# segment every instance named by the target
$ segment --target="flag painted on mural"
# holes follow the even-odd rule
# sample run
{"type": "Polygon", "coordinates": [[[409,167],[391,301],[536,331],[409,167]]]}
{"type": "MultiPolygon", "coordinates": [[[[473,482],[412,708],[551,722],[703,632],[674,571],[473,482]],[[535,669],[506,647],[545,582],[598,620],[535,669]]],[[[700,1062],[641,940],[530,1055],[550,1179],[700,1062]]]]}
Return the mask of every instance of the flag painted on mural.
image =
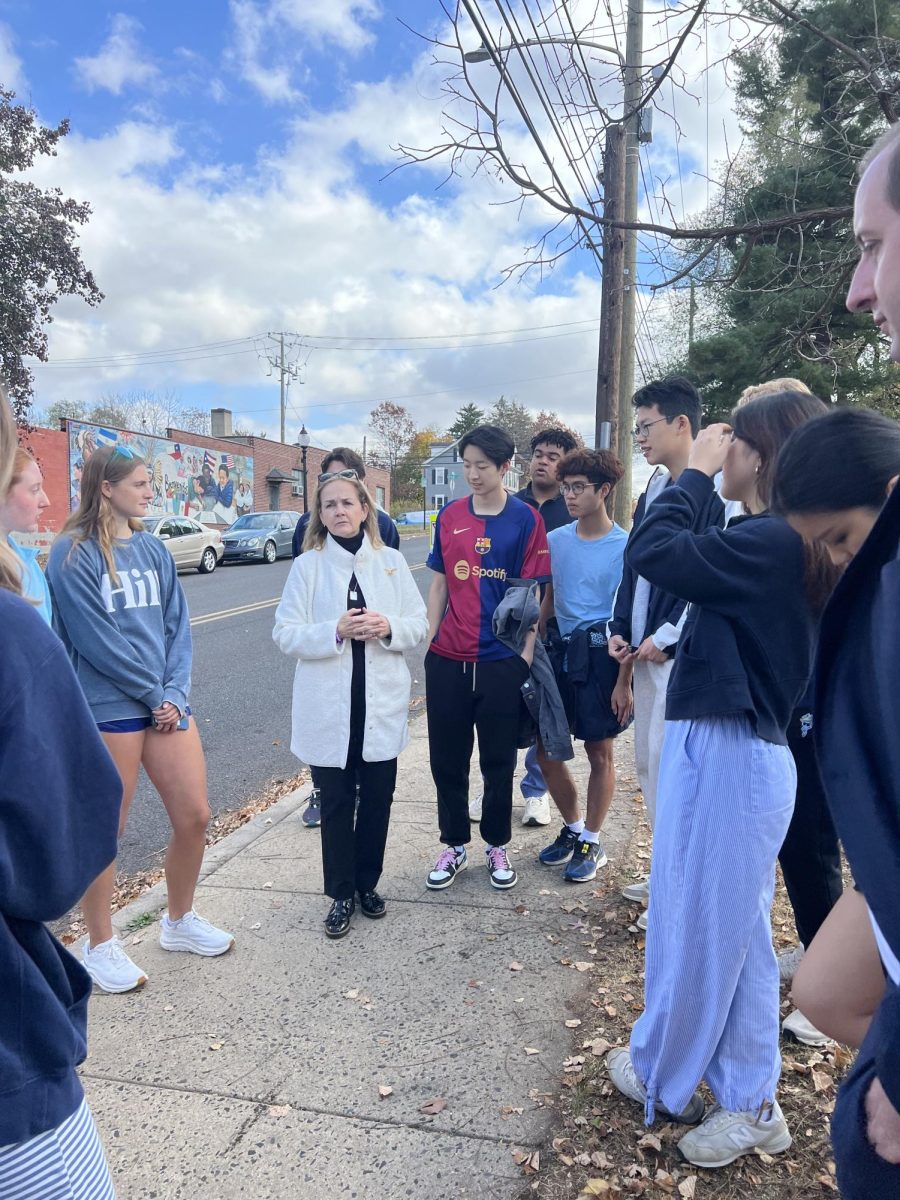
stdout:
{"type": "Polygon", "coordinates": [[[204,466],[208,466],[212,471],[217,467],[215,455],[208,449],[204,451],[204,466]]]}
{"type": "Polygon", "coordinates": [[[118,432],[98,427],[95,434],[95,442],[98,447],[105,446],[113,446],[117,444],[118,440],[118,432]]]}
{"type": "Polygon", "coordinates": [[[174,460],[179,461],[182,459],[182,453],[180,445],[176,443],[173,449],[170,453],[170,457],[174,460]]]}
{"type": "Polygon", "coordinates": [[[229,470],[233,469],[235,464],[233,454],[227,454],[223,456],[223,460],[225,464],[229,470]]]}

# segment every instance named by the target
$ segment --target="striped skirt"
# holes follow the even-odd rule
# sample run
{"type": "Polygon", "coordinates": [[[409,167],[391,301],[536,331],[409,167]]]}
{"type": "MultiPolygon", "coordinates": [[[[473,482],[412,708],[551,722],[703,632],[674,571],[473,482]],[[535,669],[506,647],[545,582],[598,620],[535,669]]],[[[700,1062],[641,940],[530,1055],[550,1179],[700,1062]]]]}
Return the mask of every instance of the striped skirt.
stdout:
{"type": "Polygon", "coordinates": [[[0,1147],[0,1197],[4,1200],[115,1200],[115,1193],[95,1124],[85,1100],[75,1112],[58,1126],[23,1143],[0,1147]]]}

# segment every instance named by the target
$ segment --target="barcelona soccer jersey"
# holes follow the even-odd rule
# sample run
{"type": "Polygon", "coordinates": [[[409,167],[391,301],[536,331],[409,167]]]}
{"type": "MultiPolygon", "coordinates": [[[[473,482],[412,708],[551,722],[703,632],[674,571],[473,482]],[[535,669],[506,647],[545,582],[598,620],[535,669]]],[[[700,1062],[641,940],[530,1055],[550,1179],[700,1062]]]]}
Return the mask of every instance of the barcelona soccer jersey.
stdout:
{"type": "Polygon", "coordinates": [[[546,582],[551,579],[550,560],[545,528],[539,512],[510,495],[502,511],[496,515],[478,515],[473,511],[471,496],[451,502],[439,512],[435,526],[434,545],[426,565],[446,576],[448,591],[448,607],[430,649],[444,657],[467,662],[490,661],[511,657],[513,653],[495,638],[492,627],[493,615],[513,579],[525,579],[546,582]]]}

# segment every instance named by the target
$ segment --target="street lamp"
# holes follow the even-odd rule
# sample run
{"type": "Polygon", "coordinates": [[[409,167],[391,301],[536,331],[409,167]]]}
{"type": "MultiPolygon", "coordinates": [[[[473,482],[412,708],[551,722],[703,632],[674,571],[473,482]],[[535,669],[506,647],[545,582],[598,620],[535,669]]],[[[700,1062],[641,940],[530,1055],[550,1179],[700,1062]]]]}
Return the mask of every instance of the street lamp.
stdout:
{"type": "MultiPolygon", "coordinates": [[[[509,53],[511,50],[543,45],[562,45],[571,47],[575,44],[579,47],[598,50],[614,55],[619,61],[620,65],[624,66],[624,59],[620,50],[616,47],[585,40],[581,38],[576,39],[548,36],[526,39],[515,42],[508,46],[498,48],[496,54],[509,53]]],[[[478,48],[464,53],[463,58],[468,64],[477,64],[493,59],[494,55],[483,40],[478,48]]]]}
{"type": "Polygon", "coordinates": [[[301,429],[298,436],[297,443],[301,451],[301,468],[303,488],[303,509],[304,513],[308,513],[308,489],[307,466],[307,454],[308,448],[311,442],[311,438],[306,428],[305,423],[301,425],[301,429]]]}

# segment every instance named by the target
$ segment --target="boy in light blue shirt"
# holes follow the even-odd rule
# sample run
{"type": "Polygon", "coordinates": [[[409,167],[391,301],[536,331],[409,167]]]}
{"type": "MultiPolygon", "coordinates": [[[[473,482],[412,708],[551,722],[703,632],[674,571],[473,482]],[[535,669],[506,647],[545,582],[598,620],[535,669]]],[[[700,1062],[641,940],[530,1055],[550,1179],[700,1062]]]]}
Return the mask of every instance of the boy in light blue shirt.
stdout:
{"type": "Polygon", "coordinates": [[[572,522],[548,534],[553,582],[547,589],[541,606],[541,624],[574,737],[583,740],[591,769],[583,818],[574,781],[565,763],[548,760],[539,746],[538,758],[551,795],[565,822],[555,841],[539,853],[539,861],[546,865],[568,864],[563,878],[573,883],[590,881],[607,861],[599,837],[614,791],[613,739],[632,721],[631,663],[619,664],[608,655],[605,627],[612,614],[615,594],[622,576],[627,533],[609,518],[606,500],[625,471],[612,451],[576,449],[565,456],[556,470],[572,522]]]}

